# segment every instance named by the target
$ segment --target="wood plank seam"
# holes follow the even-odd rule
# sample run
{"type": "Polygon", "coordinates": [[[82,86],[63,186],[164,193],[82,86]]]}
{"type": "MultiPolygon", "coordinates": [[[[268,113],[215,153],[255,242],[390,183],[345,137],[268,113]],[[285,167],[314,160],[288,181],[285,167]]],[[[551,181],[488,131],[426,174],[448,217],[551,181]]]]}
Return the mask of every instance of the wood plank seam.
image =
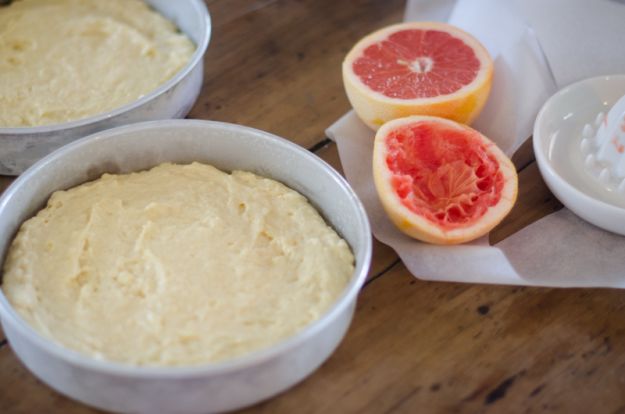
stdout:
{"type": "Polygon", "coordinates": [[[528,167],[535,163],[535,159],[533,159],[520,166],[517,170],[517,174],[521,173],[524,170],[528,167]]]}
{"type": "Polygon", "coordinates": [[[328,145],[333,141],[329,140],[331,139],[325,138],[308,148],[308,151],[315,153],[328,145]]]}
{"type": "Polygon", "coordinates": [[[387,273],[394,267],[398,264],[402,262],[400,258],[397,258],[396,260],[392,262],[392,263],[382,270],[375,275],[374,275],[363,284],[363,289],[369,285],[372,282],[387,273]]]}

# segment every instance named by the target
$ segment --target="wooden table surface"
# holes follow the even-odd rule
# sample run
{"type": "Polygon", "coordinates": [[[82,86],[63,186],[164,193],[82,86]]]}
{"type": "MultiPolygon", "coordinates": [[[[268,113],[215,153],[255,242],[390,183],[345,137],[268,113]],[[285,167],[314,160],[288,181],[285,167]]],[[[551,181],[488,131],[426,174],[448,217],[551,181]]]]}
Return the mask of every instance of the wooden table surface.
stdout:
{"type": "MultiPolygon", "coordinates": [[[[330,413],[501,412],[536,412],[625,413],[625,316],[625,293],[619,290],[593,289],[553,289],[424,282],[410,274],[392,250],[375,241],[374,256],[367,282],[360,295],[355,318],[342,344],[326,363],[306,380],[281,395],[244,411],[248,413],[330,413]]],[[[205,78],[202,94],[188,117],[225,121],[256,127],[289,139],[312,151],[341,171],[336,145],[325,137],[324,130],[350,108],[342,87],[340,64],[345,54],[357,40],[372,30],[402,20],[404,1],[400,0],[284,0],[207,0],[213,21],[213,33],[205,61],[205,78]]],[[[0,413],[87,413],[96,411],[67,399],[42,384],[21,365],[0,332],[0,413]]],[[[491,235],[491,241],[498,241],[561,206],[543,184],[528,144],[513,157],[521,178],[519,199],[510,216],[491,235]]],[[[12,179],[3,176],[0,182],[2,190],[12,179]]]]}

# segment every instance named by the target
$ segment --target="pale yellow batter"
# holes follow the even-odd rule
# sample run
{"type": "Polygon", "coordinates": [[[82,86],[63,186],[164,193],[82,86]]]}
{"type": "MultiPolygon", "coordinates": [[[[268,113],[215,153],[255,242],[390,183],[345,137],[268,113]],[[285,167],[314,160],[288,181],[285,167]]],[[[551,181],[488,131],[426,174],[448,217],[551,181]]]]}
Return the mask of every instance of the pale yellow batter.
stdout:
{"type": "Polygon", "coordinates": [[[11,247],[5,263],[3,289],[10,303],[36,330],[68,347],[99,358],[141,365],[185,365],[224,360],[266,347],[292,335],[319,317],[336,301],[351,277],[354,258],[347,244],[325,222],[303,196],[279,183],[247,172],[226,173],[207,165],[195,163],[188,165],[163,164],[149,171],[124,175],[105,175],[99,180],[53,194],[45,208],[23,224],[11,247]]]}
{"type": "Polygon", "coordinates": [[[0,8],[0,127],[25,127],[59,123],[75,120],[111,110],[136,100],[155,89],[169,79],[188,62],[195,49],[194,44],[171,23],[140,0],[15,0],[12,4],[0,8]]]}

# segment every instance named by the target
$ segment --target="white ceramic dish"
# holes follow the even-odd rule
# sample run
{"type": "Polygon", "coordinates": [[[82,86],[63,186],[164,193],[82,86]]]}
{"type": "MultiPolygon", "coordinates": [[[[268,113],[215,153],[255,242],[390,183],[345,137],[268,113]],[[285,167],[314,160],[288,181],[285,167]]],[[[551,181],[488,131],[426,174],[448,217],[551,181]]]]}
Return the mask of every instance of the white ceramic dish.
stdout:
{"type": "Polygon", "coordinates": [[[599,227],[618,234],[625,235],[625,199],[622,195],[599,183],[585,168],[582,153],[580,149],[584,126],[588,123],[593,123],[600,112],[607,113],[610,109],[625,93],[625,75],[613,75],[587,79],[566,87],[551,97],[544,105],[536,119],[533,137],[533,145],[536,158],[540,171],[547,185],[560,201],[578,216],[599,227]]]}
{"type": "Polygon", "coordinates": [[[249,405],[279,393],[306,377],[328,357],[343,337],[351,320],[359,290],[364,282],[371,260],[371,234],[364,208],[345,180],[322,160],[293,143],[264,132],[236,125],[205,121],[171,120],[135,124],[104,131],[68,145],[41,160],[19,177],[0,198],[0,251],[3,257],[19,225],[42,207],[53,191],[68,188],[98,177],[105,172],[128,172],[146,169],[166,161],[182,163],[197,161],[210,163],[224,170],[241,169],[279,180],[308,197],[330,223],[349,243],[356,259],[355,271],[344,293],[326,314],[296,335],[270,348],[227,362],[187,368],[135,367],[92,359],[62,347],[39,335],[11,308],[4,295],[0,292],[0,318],[9,343],[17,355],[36,376],[56,390],[89,405],[116,412],[163,413],[202,413],[230,410],[249,405]]]}
{"type": "Polygon", "coordinates": [[[161,86],[138,100],[108,112],[75,121],[59,124],[35,127],[13,128],[0,128],[0,175],[18,175],[39,159],[63,145],[92,133],[117,126],[143,121],[184,117],[190,110],[199,95],[203,80],[203,57],[209,42],[211,31],[211,21],[203,0],[145,0],[153,7],[173,22],[190,37],[196,45],[196,50],[187,65],[171,79],[161,86]]]}

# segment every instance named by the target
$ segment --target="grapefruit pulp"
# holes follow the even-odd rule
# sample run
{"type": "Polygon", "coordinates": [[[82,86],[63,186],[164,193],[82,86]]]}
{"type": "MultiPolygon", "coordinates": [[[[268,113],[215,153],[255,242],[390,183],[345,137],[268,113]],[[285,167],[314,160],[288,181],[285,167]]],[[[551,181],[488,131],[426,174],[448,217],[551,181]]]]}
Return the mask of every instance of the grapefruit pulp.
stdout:
{"type": "Polygon", "coordinates": [[[390,219],[402,232],[416,239],[435,244],[456,244],[476,239],[486,234],[508,214],[516,200],[518,182],[515,167],[504,153],[490,140],[474,129],[447,119],[427,116],[411,116],[391,121],[383,125],[376,133],[373,156],[373,171],[375,186],[382,204],[390,219]]]}
{"type": "Polygon", "coordinates": [[[411,115],[430,115],[443,117],[468,124],[480,113],[491,89],[493,66],[492,59],[486,50],[475,38],[458,28],[444,23],[424,22],[412,22],[393,25],[377,31],[361,39],[346,56],[342,64],[343,81],[349,101],[360,118],[373,129],[390,120],[411,115]]]}

